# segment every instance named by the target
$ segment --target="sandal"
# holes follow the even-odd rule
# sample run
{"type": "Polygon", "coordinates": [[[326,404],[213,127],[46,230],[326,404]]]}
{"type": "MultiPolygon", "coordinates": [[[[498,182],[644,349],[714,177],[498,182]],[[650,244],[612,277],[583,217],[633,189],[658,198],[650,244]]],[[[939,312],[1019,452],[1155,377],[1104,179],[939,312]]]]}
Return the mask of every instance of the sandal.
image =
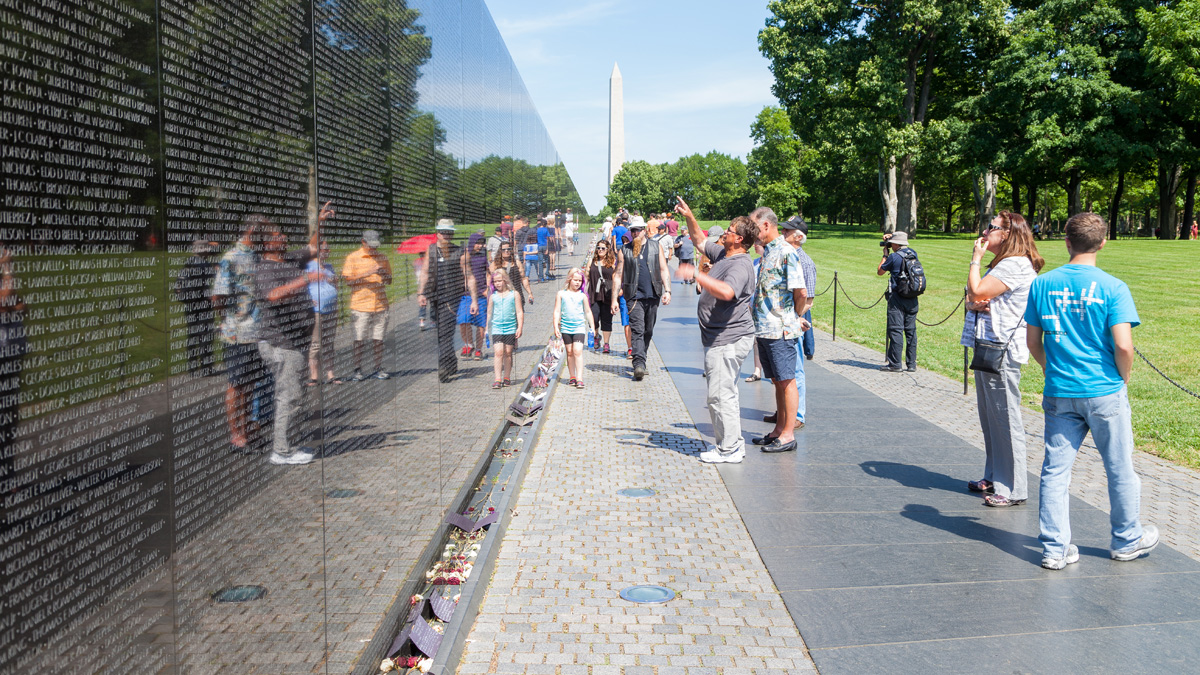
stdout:
{"type": "Polygon", "coordinates": [[[981,480],[968,482],[968,489],[974,492],[994,493],[994,488],[993,483],[982,478],[981,480]]]}
{"type": "Polygon", "coordinates": [[[327,384],[340,385],[344,384],[343,380],[339,378],[336,377],[325,380],[327,384]]]}
{"type": "Polygon", "coordinates": [[[308,387],[314,387],[318,385],[319,381],[315,379],[309,379],[306,383],[307,388],[308,387]]]}
{"type": "Polygon", "coordinates": [[[748,383],[760,381],[762,379],[760,375],[756,374],[752,374],[751,376],[747,377],[744,381],[748,383]]]}
{"type": "Polygon", "coordinates": [[[1005,507],[1016,506],[1024,503],[1027,500],[1015,500],[1001,495],[989,494],[983,500],[985,506],[994,507],[1005,507]]]}
{"type": "Polygon", "coordinates": [[[495,390],[501,389],[504,383],[500,380],[495,380],[491,386],[492,389],[495,390]]]}
{"type": "Polygon", "coordinates": [[[581,380],[576,380],[575,385],[576,389],[584,389],[585,386],[583,380],[579,379],[581,380]]]}
{"type": "Polygon", "coordinates": [[[507,387],[512,386],[512,380],[508,378],[504,378],[502,382],[502,386],[507,387]]]}
{"type": "Polygon", "coordinates": [[[572,378],[574,377],[568,379],[566,384],[569,386],[574,386],[578,383],[577,382],[576,378],[572,378]]]}

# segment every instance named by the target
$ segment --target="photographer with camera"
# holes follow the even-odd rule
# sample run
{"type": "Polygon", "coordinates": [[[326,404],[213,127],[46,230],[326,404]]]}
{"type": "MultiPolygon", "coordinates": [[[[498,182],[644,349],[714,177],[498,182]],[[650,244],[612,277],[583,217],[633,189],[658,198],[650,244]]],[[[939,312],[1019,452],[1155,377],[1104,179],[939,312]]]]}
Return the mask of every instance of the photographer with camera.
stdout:
{"type": "Polygon", "coordinates": [[[908,234],[902,231],[883,235],[880,245],[886,249],[877,268],[878,277],[890,272],[889,288],[885,294],[887,301],[887,333],[886,364],[879,368],[884,372],[916,372],[916,319],[919,307],[918,296],[924,292],[926,284],[925,275],[915,251],[908,247],[908,234]],[[906,368],[901,368],[900,361],[903,346],[906,368]]]}

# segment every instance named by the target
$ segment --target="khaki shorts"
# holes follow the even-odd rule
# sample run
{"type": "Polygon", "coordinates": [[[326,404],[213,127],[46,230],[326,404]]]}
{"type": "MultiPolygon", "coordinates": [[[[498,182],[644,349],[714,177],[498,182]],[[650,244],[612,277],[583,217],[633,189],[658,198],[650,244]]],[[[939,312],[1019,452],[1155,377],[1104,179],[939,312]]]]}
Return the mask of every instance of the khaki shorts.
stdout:
{"type": "Polygon", "coordinates": [[[351,311],[356,342],[368,339],[383,341],[388,321],[388,312],[385,310],[377,312],[369,312],[351,311]]]}

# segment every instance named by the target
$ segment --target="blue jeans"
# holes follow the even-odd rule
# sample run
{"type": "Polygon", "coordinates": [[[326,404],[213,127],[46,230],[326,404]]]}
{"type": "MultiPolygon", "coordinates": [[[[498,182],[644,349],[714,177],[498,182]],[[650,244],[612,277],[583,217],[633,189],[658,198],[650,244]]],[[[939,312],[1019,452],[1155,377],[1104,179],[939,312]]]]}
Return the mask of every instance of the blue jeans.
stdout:
{"type": "Polygon", "coordinates": [[[806,409],[806,389],[804,345],[805,339],[801,338],[796,344],[797,355],[795,373],[795,378],[798,398],[797,413],[796,417],[800,422],[804,422],[806,409]]]}
{"type": "Polygon", "coordinates": [[[1113,394],[1090,398],[1043,397],[1043,406],[1045,413],[1045,456],[1040,479],[1039,537],[1046,556],[1063,557],[1071,540],[1069,517],[1069,486],[1073,462],[1085,437],[1090,430],[1106,469],[1110,507],[1111,545],[1113,551],[1129,550],[1136,546],[1142,535],[1142,527],[1139,516],[1140,502],[1140,480],[1135,471],[1132,460],[1134,445],[1131,421],[1131,411],[1126,388],[1113,394]]]}
{"type": "Polygon", "coordinates": [[[532,259],[525,259],[524,275],[526,279],[532,281],[536,279],[541,281],[541,262],[540,257],[532,259]]]}

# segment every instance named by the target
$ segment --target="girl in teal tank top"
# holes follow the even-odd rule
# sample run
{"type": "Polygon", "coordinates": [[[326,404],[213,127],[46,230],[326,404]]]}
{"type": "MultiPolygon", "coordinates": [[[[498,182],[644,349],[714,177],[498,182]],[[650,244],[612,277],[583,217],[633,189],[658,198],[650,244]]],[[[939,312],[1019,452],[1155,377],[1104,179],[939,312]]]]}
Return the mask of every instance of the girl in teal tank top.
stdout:
{"type": "Polygon", "coordinates": [[[495,289],[488,304],[488,330],[492,336],[494,381],[492,385],[493,390],[512,385],[511,376],[514,352],[523,329],[523,303],[512,286],[511,279],[505,270],[501,269],[492,272],[492,284],[495,289]]]}
{"type": "Polygon", "coordinates": [[[585,387],[582,378],[582,359],[587,333],[594,333],[595,325],[590,305],[587,301],[586,295],[581,291],[583,283],[583,271],[579,268],[573,268],[567,273],[566,288],[558,292],[555,303],[552,324],[555,336],[561,338],[564,343],[570,377],[566,384],[581,389],[585,387]]]}

